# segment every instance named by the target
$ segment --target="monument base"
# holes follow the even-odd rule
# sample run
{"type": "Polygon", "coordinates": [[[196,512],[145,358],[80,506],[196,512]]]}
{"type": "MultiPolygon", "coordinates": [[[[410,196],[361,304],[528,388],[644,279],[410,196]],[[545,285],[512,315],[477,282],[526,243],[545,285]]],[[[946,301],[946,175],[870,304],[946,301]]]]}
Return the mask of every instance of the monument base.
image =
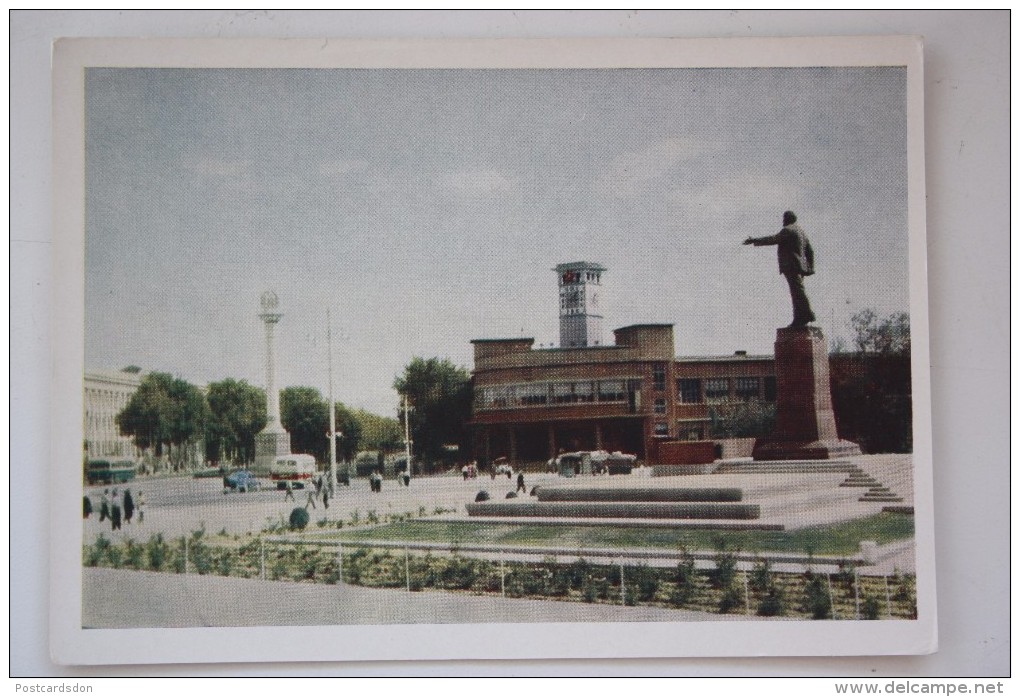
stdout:
{"type": "Polygon", "coordinates": [[[271,430],[267,429],[255,435],[255,449],[256,453],[254,467],[255,473],[259,475],[268,475],[272,466],[278,456],[290,454],[291,450],[290,434],[284,430],[271,430]]]}
{"type": "Polygon", "coordinates": [[[776,427],[770,436],[756,440],[752,453],[753,460],[825,460],[861,455],[862,451],[857,444],[840,438],[838,434],[831,399],[827,342],[820,328],[807,326],[782,328],[778,330],[775,344],[775,357],[777,384],[776,427]]]}
{"type": "Polygon", "coordinates": [[[783,460],[829,460],[861,455],[862,451],[858,445],[850,441],[840,440],[821,440],[805,442],[770,440],[762,440],[756,441],[752,454],[754,460],[772,461],[783,460]]]}

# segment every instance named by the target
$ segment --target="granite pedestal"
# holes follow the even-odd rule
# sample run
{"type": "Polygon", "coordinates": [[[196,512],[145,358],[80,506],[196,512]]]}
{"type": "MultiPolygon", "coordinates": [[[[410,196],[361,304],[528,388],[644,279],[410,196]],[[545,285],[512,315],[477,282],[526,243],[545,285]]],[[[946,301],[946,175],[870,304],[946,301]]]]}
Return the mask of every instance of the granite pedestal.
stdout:
{"type": "Polygon", "coordinates": [[[825,460],[862,454],[860,448],[856,443],[840,439],[837,432],[831,398],[828,350],[823,332],[817,327],[804,326],[778,329],[775,345],[775,359],[777,386],[776,427],[771,435],[756,441],[753,451],[754,460],[825,460]]]}

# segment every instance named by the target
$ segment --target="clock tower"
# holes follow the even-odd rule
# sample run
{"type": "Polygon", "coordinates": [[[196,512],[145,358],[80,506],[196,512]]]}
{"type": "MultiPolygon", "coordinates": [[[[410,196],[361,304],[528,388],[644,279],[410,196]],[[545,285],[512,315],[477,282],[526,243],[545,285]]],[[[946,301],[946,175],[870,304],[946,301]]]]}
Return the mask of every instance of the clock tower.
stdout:
{"type": "Polygon", "coordinates": [[[602,345],[602,291],[601,278],[607,269],[596,263],[583,261],[560,264],[554,269],[557,274],[559,289],[560,348],[578,348],[602,345]]]}

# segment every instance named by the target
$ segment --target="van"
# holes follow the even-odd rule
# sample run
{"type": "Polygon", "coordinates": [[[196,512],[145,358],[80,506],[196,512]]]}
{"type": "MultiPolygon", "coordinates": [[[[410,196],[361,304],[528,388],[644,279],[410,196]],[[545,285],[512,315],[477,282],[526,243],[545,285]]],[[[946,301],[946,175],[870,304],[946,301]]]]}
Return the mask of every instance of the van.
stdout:
{"type": "Polygon", "coordinates": [[[312,482],[317,473],[316,461],[313,456],[305,454],[290,454],[278,456],[270,469],[270,479],[276,483],[278,489],[285,489],[289,481],[293,488],[301,488],[312,482]]]}

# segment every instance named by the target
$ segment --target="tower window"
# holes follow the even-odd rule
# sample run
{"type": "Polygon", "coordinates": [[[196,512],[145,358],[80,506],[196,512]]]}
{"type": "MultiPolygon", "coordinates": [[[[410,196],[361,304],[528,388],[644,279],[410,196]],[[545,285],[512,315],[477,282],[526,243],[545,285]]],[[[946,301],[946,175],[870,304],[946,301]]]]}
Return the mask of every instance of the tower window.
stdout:
{"type": "Polygon", "coordinates": [[[656,391],[664,391],[666,388],[666,366],[663,364],[655,364],[653,367],[653,386],[656,391]]]}

